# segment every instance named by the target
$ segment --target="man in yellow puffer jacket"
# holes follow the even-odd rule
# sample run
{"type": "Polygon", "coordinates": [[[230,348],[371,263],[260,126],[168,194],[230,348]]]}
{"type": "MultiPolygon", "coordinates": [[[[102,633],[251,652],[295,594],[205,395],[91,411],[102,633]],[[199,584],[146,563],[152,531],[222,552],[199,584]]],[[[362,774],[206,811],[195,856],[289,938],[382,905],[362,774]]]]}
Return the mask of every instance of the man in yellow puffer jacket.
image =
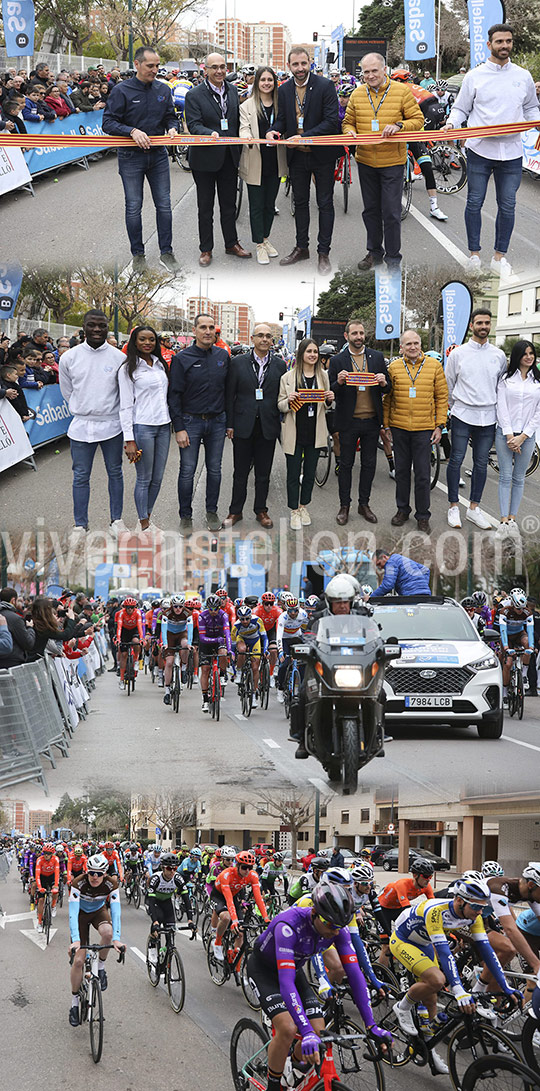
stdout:
{"type": "Polygon", "coordinates": [[[382,262],[385,256],[388,266],[397,265],[401,260],[401,205],[404,173],[407,151],[405,142],[387,141],[388,137],[403,129],[418,131],[424,128],[424,116],[408,85],[391,81],[386,73],[384,59],[381,54],[371,53],[362,58],[364,85],[357,87],[350,97],[342,127],[343,133],[380,134],[383,142],[357,146],[356,153],[364,208],[363,218],[367,233],[367,255],[359,264],[359,270],[365,271],[382,262]]]}
{"type": "Polygon", "coordinates": [[[419,334],[413,330],[405,330],[401,336],[400,345],[401,356],[391,362],[387,368],[392,381],[392,391],[383,397],[383,416],[386,433],[392,437],[395,466],[397,512],[391,520],[393,526],[403,526],[412,511],[409,502],[411,482],[411,468],[414,468],[415,514],[419,530],[429,533],[430,503],[430,468],[432,443],[440,443],[442,425],[446,422],[448,410],[448,387],[441,362],[428,354],[423,353],[419,334]]]}

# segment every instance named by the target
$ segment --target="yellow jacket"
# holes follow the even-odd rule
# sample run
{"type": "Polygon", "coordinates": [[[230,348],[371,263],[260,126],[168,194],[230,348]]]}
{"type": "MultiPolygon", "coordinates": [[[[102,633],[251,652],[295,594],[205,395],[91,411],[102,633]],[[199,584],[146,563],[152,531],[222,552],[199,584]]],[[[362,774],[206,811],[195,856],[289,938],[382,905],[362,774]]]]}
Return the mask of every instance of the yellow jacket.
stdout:
{"type": "MultiPolygon", "coordinates": [[[[378,92],[370,90],[373,105],[376,111],[384,95],[385,97],[377,113],[380,133],[389,124],[403,123],[406,130],[421,131],[424,126],[424,116],[409,87],[387,77],[378,92]],[[384,94],[389,86],[388,94],[384,94]]],[[[356,88],[350,97],[342,127],[343,133],[367,134],[372,132],[372,123],[375,115],[367,94],[367,87],[363,85],[356,88]]],[[[380,143],[357,146],[355,156],[357,161],[369,166],[381,168],[405,163],[407,154],[406,143],[385,140],[380,143]]]]}
{"type": "Polygon", "coordinates": [[[405,366],[403,357],[393,360],[387,368],[392,381],[392,391],[383,397],[383,418],[385,427],[395,427],[409,431],[432,430],[437,426],[443,426],[446,422],[448,410],[448,388],[442,365],[439,361],[432,357],[422,354],[414,365],[410,360],[405,361],[414,382],[412,383],[405,366]],[[412,399],[408,393],[413,384],[416,390],[416,396],[412,399]]]}

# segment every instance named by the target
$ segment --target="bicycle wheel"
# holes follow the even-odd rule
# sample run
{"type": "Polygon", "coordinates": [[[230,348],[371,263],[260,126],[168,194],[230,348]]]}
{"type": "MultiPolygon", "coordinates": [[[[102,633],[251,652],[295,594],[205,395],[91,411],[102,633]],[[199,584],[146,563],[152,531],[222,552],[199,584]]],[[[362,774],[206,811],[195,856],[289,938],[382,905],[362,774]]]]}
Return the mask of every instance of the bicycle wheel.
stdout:
{"type": "Polygon", "coordinates": [[[414,1055],[414,1050],[407,1035],[401,1029],[394,1011],[393,1007],[399,996],[397,992],[392,997],[392,1004],[387,1014],[383,1018],[377,1011],[377,1024],[384,1029],[391,1032],[393,1040],[391,1055],[387,1054],[382,1054],[382,1060],[384,1064],[394,1067],[402,1067],[408,1064],[412,1059],[414,1055]]]}
{"type": "Polygon", "coordinates": [[[537,1019],[529,1016],[524,1024],[521,1037],[521,1044],[524,1058],[528,1066],[539,1074],[540,1072],[540,1027],[537,1019]]]}
{"type": "Polygon", "coordinates": [[[540,463],[540,450],[537,444],[536,444],[534,449],[530,460],[529,465],[524,476],[528,477],[535,472],[538,467],[540,463]]]}
{"type": "Polygon", "coordinates": [[[141,892],[140,887],[138,881],[135,881],[132,886],[132,896],[133,904],[137,910],[140,906],[141,898],[141,892]]]}
{"type": "Polygon", "coordinates": [[[448,1042],[448,1061],[450,1078],[456,1091],[462,1091],[464,1077],[467,1069],[476,1059],[490,1054],[512,1056],[519,1061],[521,1060],[519,1052],[510,1039],[501,1031],[486,1024],[480,1020],[470,1027],[458,1026],[451,1035],[448,1042]]]}
{"type": "Polygon", "coordinates": [[[236,210],[235,215],[236,221],[239,217],[242,205],[244,184],[242,178],[238,177],[237,181],[236,200],[236,210]]]}
{"type": "Polygon", "coordinates": [[[440,470],[440,445],[434,442],[431,447],[430,464],[431,468],[430,473],[431,477],[430,484],[430,489],[433,490],[436,485],[439,478],[440,470]]]}
{"type": "Polygon", "coordinates": [[[500,1056],[488,1056],[480,1058],[472,1063],[464,1076],[463,1085],[464,1091],[472,1091],[481,1085],[483,1091],[531,1091],[540,1087],[540,1076],[525,1065],[516,1061],[512,1058],[500,1056]]]}
{"type": "Polygon", "coordinates": [[[522,720],[524,711],[524,689],[522,672],[519,666],[518,666],[516,682],[515,705],[519,721],[522,720]]]}
{"type": "Polygon", "coordinates": [[[230,1061],[232,1078],[236,1091],[253,1091],[254,1086],[266,1087],[267,1079],[267,1045],[270,1039],[261,1026],[249,1018],[242,1018],[235,1026],[231,1035],[230,1052],[230,1061]],[[257,1081],[252,1085],[251,1080],[257,1081]]]}
{"type": "MultiPolygon", "coordinates": [[[[229,977],[227,962],[216,959],[213,948],[213,943],[211,942],[208,947],[207,952],[207,964],[212,981],[218,986],[222,986],[229,977]]],[[[228,954],[224,948],[225,960],[228,954]]]]}
{"type": "Polygon", "coordinates": [[[151,984],[154,989],[159,983],[160,978],[159,965],[159,942],[154,939],[149,935],[147,939],[146,950],[146,964],[148,976],[151,984]],[[151,951],[156,953],[156,959],[154,961],[149,957],[151,951]]]}
{"type": "Polygon", "coordinates": [[[92,978],[90,995],[89,1016],[89,1025],[91,1050],[94,1063],[98,1063],[101,1057],[103,1045],[103,1004],[101,988],[99,982],[94,978],[92,978]]]}
{"type": "Polygon", "coordinates": [[[194,676],[194,654],[193,649],[191,646],[188,653],[188,659],[186,669],[186,676],[187,674],[186,682],[187,688],[191,690],[193,688],[194,676]]]}
{"type": "Polygon", "coordinates": [[[201,936],[204,947],[206,951],[212,938],[212,933],[211,920],[212,916],[211,912],[204,915],[201,928],[201,936]]]}
{"type": "Polygon", "coordinates": [[[172,147],[172,153],[174,161],[186,172],[190,171],[188,156],[189,152],[189,146],[185,145],[177,145],[172,147]]]}
{"type": "Polygon", "coordinates": [[[467,181],[467,164],[466,157],[460,149],[451,144],[437,142],[430,152],[435,180],[436,190],[441,193],[451,194],[459,192],[465,185],[467,181]]]}
{"type": "Polygon", "coordinates": [[[213,715],[217,722],[220,718],[221,688],[221,682],[218,668],[214,673],[213,686],[214,693],[213,696],[213,715]]]}
{"type": "Polygon", "coordinates": [[[260,999],[257,991],[249,976],[247,968],[248,956],[248,952],[245,950],[240,973],[241,985],[244,996],[249,1006],[255,1011],[260,1010],[260,999]]]}
{"type": "Polygon", "coordinates": [[[190,895],[191,911],[191,919],[194,926],[197,927],[200,913],[199,906],[195,892],[190,895]]]}
{"type": "Polygon", "coordinates": [[[328,434],[327,441],[327,446],[320,450],[315,472],[315,482],[318,487],[323,487],[327,481],[330,474],[332,455],[332,438],[328,434]]]}
{"type": "Polygon", "coordinates": [[[43,927],[43,931],[46,937],[46,944],[48,947],[50,936],[50,932],[52,917],[51,903],[48,897],[46,898],[44,906],[43,917],[42,921],[43,927]]]}
{"type": "Polygon", "coordinates": [[[365,1035],[361,1027],[352,1020],[346,1018],[340,1023],[339,1034],[344,1035],[362,1034],[356,1043],[351,1041],[347,1046],[334,1043],[332,1050],[334,1062],[340,1079],[339,1088],[343,1087],[342,1078],[353,1091],[371,1091],[374,1085],[378,1091],[384,1091],[384,1073],[381,1062],[377,1059],[375,1047],[365,1035]]]}
{"type": "Polygon", "coordinates": [[[411,205],[413,184],[411,174],[411,165],[409,161],[405,164],[404,171],[404,177],[401,206],[401,218],[402,222],[407,216],[411,205]]]}
{"type": "Polygon", "coordinates": [[[175,664],[173,668],[172,702],[173,708],[175,713],[178,713],[179,709],[180,695],[180,673],[178,664],[175,664]]]}
{"type": "Polygon", "coordinates": [[[243,715],[248,718],[251,714],[253,701],[253,680],[251,663],[248,663],[245,672],[244,683],[243,688],[244,692],[243,701],[243,715]]]}
{"type": "Polygon", "coordinates": [[[60,881],[59,886],[57,898],[57,905],[60,909],[63,905],[64,891],[64,885],[62,881],[60,881]]]}
{"type": "Polygon", "coordinates": [[[166,978],[169,997],[172,1009],[177,1013],[181,1011],[184,1005],[185,997],[185,976],[183,964],[179,954],[175,947],[169,953],[166,978]]]}
{"type": "Polygon", "coordinates": [[[270,681],[270,670],[268,661],[265,656],[261,661],[259,683],[260,705],[261,709],[267,709],[269,703],[270,681]]]}
{"type": "Polygon", "coordinates": [[[286,718],[288,721],[290,717],[291,697],[290,686],[291,666],[290,662],[286,669],[283,685],[284,700],[283,705],[286,718]]]}
{"type": "Polygon", "coordinates": [[[350,161],[349,157],[345,154],[344,158],[342,176],[343,201],[344,213],[346,214],[348,210],[349,194],[349,188],[351,181],[350,161]]]}

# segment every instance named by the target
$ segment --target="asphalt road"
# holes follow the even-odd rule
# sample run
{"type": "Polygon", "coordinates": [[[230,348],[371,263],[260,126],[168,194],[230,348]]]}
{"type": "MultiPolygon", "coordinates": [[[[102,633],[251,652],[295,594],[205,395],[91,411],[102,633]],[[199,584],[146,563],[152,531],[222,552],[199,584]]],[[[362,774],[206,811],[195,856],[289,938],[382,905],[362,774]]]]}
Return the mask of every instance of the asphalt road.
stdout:
{"type": "MultiPolygon", "coordinates": [[[[91,697],[89,717],[78,725],[66,759],[58,758],[56,769],[45,768],[51,804],[55,805],[64,791],[79,797],[89,784],[98,787],[113,782],[116,789],[142,792],[158,788],[185,789],[243,800],[247,791],[283,791],[287,786],[310,787],[315,780],[322,792],[340,791],[338,784],[331,785],[315,757],[300,761],[294,758],[295,744],[288,741],[288,723],[272,689],[268,710],[254,710],[249,718],[242,716],[235,683],[228,682],[219,722],[202,712],[200,688],[182,692],[179,714],[163,704],[163,690],[152,684],[150,675],[140,675],[133,696],[119,690],[116,674],[108,672],[99,678],[91,697]]],[[[437,802],[444,806],[452,794],[473,784],[476,791],[527,790],[538,783],[540,747],[538,733],[539,699],[527,697],[523,721],[506,718],[501,740],[480,740],[475,728],[392,727],[384,758],[375,759],[360,772],[358,792],[399,784],[400,802],[437,802]]],[[[31,808],[45,805],[42,787],[28,784],[23,789],[31,808]]]]}
{"type": "MultiPolygon", "coordinates": [[[[28,265],[72,267],[74,255],[87,266],[118,263],[121,268],[130,262],[130,252],[124,225],[123,190],[117,170],[115,154],[107,153],[86,171],[75,165],[36,180],[34,197],[22,190],[2,196],[2,249],[4,256],[28,265]]],[[[433,268],[444,263],[450,275],[458,273],[468,254],[463,216],[467,187],[457,194],[439,198],[439,205],[449,218],[444,224],[429,217],[429,202],[422,178],[415,183],[412,208],[403,226],[403,254],[408,265],[424,264],[433,268]]],[[[185,274],[199,273],[196,192],[190,175],[173,163],[171,170],[174,248],[185,274]]],[[[361,219],[362,205],[357,173],[354,165],[348,213],[344,213],[341,186],[336,184],[336,219],[331,257],[334,267],[355,265],[365,252],[365,232],[361,219]]],[[[518,198],[516,222],[509,257],[517,272],[537,268],[536,234],[539,179],[524,175],[518,198]]],[[[254,262],[243,262],[225,255],[217,216],[213,274],[223,275],[225,282],[233,275],[238,285],[245,278],[251,279],[254,262]]],[[[283,185],[276,203],[280,211],[273,228],[272,241],[282,256],[292,249],[295,231],[283,185]]],[[[148,261],[157,262],[159,256],[153,206],[148,188],[142,218],[148,261]]],[[[491,258],[496,208],[494,188],[491,182],[483,211],[483,243],[486,265],[491,258]]],[[[312,198],[311,261],[294,266],[298,279],[312,275],[316,267],[316,205],[312,198]]],[[[239,236],[245,247],[251,249],[248,204],[245,193],[238,223],[239,236]]],[[[284,271],[276,262],[256,272],[262,286],[267,278],[284,281],[284,271]]]]}

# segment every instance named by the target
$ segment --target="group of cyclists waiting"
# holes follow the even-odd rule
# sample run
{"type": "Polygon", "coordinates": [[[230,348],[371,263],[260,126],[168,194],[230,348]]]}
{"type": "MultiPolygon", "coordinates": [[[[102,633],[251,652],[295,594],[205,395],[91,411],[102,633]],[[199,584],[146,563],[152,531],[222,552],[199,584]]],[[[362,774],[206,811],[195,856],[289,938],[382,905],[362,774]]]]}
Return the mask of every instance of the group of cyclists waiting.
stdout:
{"type": "MultiPolygon", "coordinates": [[[[189,926],[193,927],[186,883],[204,879],[211,915],[211,945],[215,959],[223,960],[222,937],[229,926],[238,944],[241,924],[248,902],[254,902],[260,918],[260,932],[249,954],[247,968],[251,985],[274,1030],[268,1049],[268,1091],[299,1084],[319,1055],[324,1024],[323,1004],[345,977],[369,1035],[382,1050],[392,1046],[392,1032],[377,1025],[372,1005],[376,997],[388,996],[386,969],[390,958],[408,974],[405,991],[393,1005],[395,1023],[405,1034],[430,1039],[438,1025],[437,996],[448,989],[462,1013],[471,1013],[488,992],[521,1004],[524,998],[505,976],[505,969],[517,953],[530,972],[529,1002],[540,975],[540,862],[530,861],[516,877],[507,877],[499,861],[487,860],[478,870],[468,871],[441,889],[434,889],[434,864],[418,855],[413,861],[409,874],[377,889],[369,848],[364,848],[350,868],[334,866],[326,850],[312,856],[307,871],[288,886],[288,907],[270,917],[265,896],[286,874],[282,854],[269,849],[259,854],[229,846],[198,846],[163,852],[158,844],[143,851],[138,842],[41,843],[22,839],[15,846],[21,877],[29,881],[39,902],[47,888],[57,891],[61,868],[69,888],[70,951],[75,953],[71,974],[70,1025],[79,1026],[78,994],[83,964],[81,945],[89,942],[91,926],[99,933],[100,942],[122,949],[120,888],[144,877],[151,938],[156,940],[161,926],[175,923],[173,900],[177,894],[183,901],[189,926]],[[454,953],[460,938],[469,938],[480,970],[472,987],[462,981],[454,953]],[[375,934],[380,938],[381,951],[373,965],[363,938],[375,934]],[[311,984],[304,971],[311,961],[311,984]]],[[[447,1073],[446,1061],[431,1049],[435,1072],[447,1073]]],[[[98,970],[102,989],[107,987],[104,949],[98,970]]]]}

